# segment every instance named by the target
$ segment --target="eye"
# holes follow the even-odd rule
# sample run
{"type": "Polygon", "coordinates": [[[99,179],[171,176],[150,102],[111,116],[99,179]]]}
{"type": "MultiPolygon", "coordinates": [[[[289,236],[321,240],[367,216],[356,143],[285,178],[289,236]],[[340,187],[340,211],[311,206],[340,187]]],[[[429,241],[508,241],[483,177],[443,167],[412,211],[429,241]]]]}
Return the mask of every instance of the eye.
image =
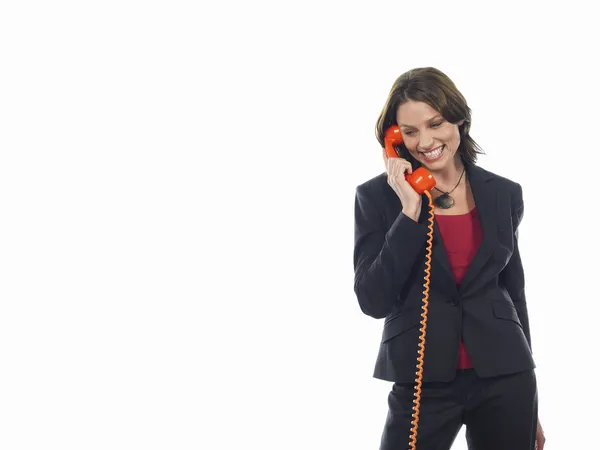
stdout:
{"type": "Polygon", "coordinates": [[[408,136],[410,136],[414,135],[414,131],[405,131],[402,133],[408,136]]]}
{"type": "Polygon", "coordinates": [[[434,122],[436,123],[432,123],[431,126],[433,128],[437,128],[441,126],[442,122],[434,122]]]}

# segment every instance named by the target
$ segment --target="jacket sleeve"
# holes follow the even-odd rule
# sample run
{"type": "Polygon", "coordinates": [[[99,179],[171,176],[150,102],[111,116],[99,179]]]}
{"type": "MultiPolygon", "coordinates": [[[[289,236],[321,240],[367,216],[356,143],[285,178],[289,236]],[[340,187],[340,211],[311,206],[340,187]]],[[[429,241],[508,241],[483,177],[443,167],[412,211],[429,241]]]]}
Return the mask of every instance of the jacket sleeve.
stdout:
{"type": "Polygon", "coordinates": [[[519,319],[523,327],[525,336],[529,345],[530,349],[532,348],[529,322],[525,291],[525,280],[524,271],[519,249],[518,240],[518,227],[523,217],[524,211],[524,205],[521,186],[517,184],[517,189],[512,198],[512,219],[514,235],[514,249],[511,258],[506,266],[500,274],[500,281],[507,290],[516,308],[519,319]]]}
{"type": "Polygon", "coordinates": [[[354,290],[361,309],[365,314],[375,318],[385,318],[391,311],[419,253],[427,239],[427,225],[417,222],[400,212],[390,228],[386,230],[386,222],[382,207],[378,207],[373,194],[367,185],[361,185],[356,189],[355,204],[354,273],[354,290]]]}

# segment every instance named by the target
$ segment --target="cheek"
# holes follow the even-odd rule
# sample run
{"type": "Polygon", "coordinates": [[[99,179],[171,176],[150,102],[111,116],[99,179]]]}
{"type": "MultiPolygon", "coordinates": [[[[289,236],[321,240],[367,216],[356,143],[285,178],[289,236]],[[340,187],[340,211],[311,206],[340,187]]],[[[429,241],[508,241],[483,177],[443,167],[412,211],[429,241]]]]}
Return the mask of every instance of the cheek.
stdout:
{"type": "Polygon", "coordinates": [[[414,136],[405,136],[403,137],[404,141],[404,144],[410,152],[411,151],[415,152],[419,141],[419,139],[414,136]]]}
{"type": "Polygon", "coordinates": [[[460,135],[458,130],[448,130],[443,138],[443,140],[451,146],[453,150],[457,149],[460,142],[460,135]]]}

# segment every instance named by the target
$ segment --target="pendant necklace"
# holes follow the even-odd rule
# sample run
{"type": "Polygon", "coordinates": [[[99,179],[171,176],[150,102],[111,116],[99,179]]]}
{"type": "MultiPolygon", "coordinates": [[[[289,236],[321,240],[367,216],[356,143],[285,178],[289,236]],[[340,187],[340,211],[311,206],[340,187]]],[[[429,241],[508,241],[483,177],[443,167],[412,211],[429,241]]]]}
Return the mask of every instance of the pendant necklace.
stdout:
{"type": "Polygon", "coordinates": [[[433,187],[438,191],[443,193],[439,196],[434,200],[434,204],[438,207],[442,209],[447,209],[451,208],[454,204],[454,199],[450,195],[456,188],[459,184],[465,172],[465,168],[463,168],[461,175],[455,187],[449,192],[445,192],[441,190],[436,187],[433,187]]]}

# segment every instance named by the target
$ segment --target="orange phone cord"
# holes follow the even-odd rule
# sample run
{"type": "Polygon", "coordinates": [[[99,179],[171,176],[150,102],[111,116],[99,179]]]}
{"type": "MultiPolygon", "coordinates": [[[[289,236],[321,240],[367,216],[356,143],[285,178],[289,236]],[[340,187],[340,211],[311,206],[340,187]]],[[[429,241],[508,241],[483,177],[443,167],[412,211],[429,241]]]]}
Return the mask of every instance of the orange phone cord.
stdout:
{"type": "Polygon", "coordinates": [[[413,418],[409,445],[412,450],[416,450],[416,442],[419,419],[422,380],[423,374],[424,353],[428,310],[429,300],[428,302],[429,292],[432,249],[434,218],[434,206],[430,192],[426,190],[425,193],[429,200],[429,217],[426,262],[424,281],[423,302],[422,309],[423,311],[421,315],[423,319],[420,323],[422,324],[419,347],[417,361],[418,359],[416,378],[415,396],[412,416],[413,418]]]}

